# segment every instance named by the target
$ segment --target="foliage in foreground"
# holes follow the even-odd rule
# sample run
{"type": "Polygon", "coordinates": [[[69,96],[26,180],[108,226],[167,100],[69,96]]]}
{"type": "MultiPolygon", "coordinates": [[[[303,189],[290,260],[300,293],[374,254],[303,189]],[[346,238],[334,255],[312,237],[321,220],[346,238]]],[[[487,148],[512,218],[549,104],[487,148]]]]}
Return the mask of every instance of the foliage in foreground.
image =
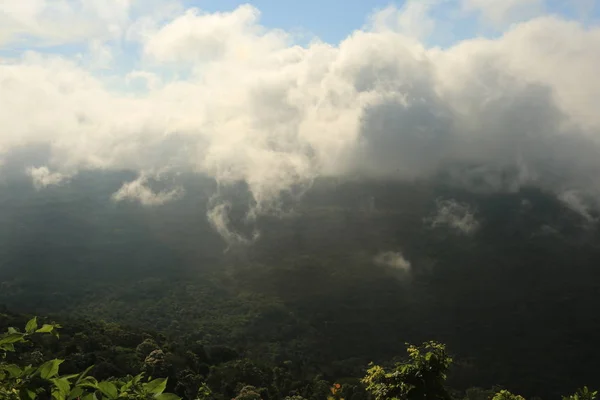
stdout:
{"type": "Polygon", "coordinates": [[[27,324],[23,333],[15,328],[11,328],[0,337],[0,399],[7,400],[27,400],[42,399],[65,400],[111,400],[120,399],[143,400],[147,399],[166,400],[176,400],[180,398],[174,394],[164,393],[167,383],[167,379],[145,380],[143,374],[115,379],[100,381],[88,375],[92,367],[78,374],[60,375],[59,370],[64,360],[54,359],[37,366],[30,365],[22,366],[5,362],[7,353],[16,351],[15,345],[27,343],[30,336],[38,334],[52,334],[58,337],[59,324],[48,324],[38,327],[37,319],[33,318],[27,324]]]}
{"type": "MultiPolygon", "coordinates": [[[[98,380],[89,374],[93,367],[89,367],[80,373],[61,375],[59,369],[64,360],[54,359],[35,365],[19,365],[7,361],[7,354],[19,352],[19,346],[29,343],[33,336],[48,334],[59,338],[59,324],[44,324],[40,327],[34,317],[26,325],[24,332],[12,327],[0,337],[0,400],[33,400],[37,399],[60,400],[179,400],[179,396],[166,392],[168,378],[146,379],[143,373],[104,380],[98,380]]],[[[407,344],[408,359],[389,370],[372,363],[361,381],[366,398],[352,385],[335,383],[329,389],[327,400],[350,400],[367,398],[371,400],[526,400],[522,396],[513,394],[507,390],[485,390],[474,388],[467,390],[464,396],[453,395],[446,385],[446,379],[452,360],[443,344],[431,341],[418,346],[407,344]]],[[[274,394],[262,387],[256,387],[231,375],[232,385],[242,385],[234,400],[260,400],[272,398],[286,400],[307,400],[302,395],[279,392],[274,394]]],[[[211,400],[219,398],[205,382],[200,382],[195,393],[195,400],[211,400]]],[[[561,400],[596,400],[598,393],[585,387],[570,396],[563,396],[561,400]]]]}

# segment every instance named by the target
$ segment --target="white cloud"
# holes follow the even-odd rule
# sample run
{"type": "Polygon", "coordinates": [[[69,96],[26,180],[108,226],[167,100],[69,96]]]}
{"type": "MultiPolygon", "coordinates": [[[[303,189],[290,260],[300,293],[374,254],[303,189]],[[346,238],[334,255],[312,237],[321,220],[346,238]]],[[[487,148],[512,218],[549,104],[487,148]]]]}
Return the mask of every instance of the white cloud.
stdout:
{"type": "Polygon", "coordinates": [[[174,63],[189,62],[213,62],[226,58],[243,62],[252,59],[258,59],[271,51],[280,49],[286,44],[287,36],[284,32],[267,30],[258,25],[258,21],[260,14],[259,10],[249,5],[243,5],[231,12],[210,14],[201,12],[197,9],[190,9],[183,15],[175,19],[152,34],[148,34],[144,46],[144,50],[147,55],[160,62],[170,62],[174,63]]]}
{"type": "Polygon", "coordinates": [[[411,269],[411,263],[399,252],[395,252],[389,251],[380,253],[373,259],[376,264],[392,268],[405,272],[409,272],[411,269]]]}
{"type": "Polygon", "coordinates": [[[108,69],[112,66],[114,59],[111,47],[105,43],[95,40],[90,42],[87,55],[85,55],[84,60],[90,69],[108,69]]]}
{"type": "Polygon", "coordinates": [[[54,0],[50,1],[38,0],[24,0],[12,1],[2,1],[2,11],[0,15],[0,45],[16,42],[37,43],[44,45],[52,45],[70,43],[92,38],[97,39],[111,39],[121,36],[129,21],[129,14],[132,0],[54,0]]]}
{"type": "Polygon", "coordinates": [[[34,186],[37,190],[45,188],[49,186],[53,186],[62,184],[69,180],[70,176],[63,174],[59,172],[51,172],[47,166],[43,166],[41,167],[31,167],[26,170],[27,175],[31,177],[34,186]]]}
{"type": "MultiPolygon", "coordinates": [[[[431,6],[411,2],[398,15],[392,8],[373,18],[371,28],[356,31],[337,46],[316,41],[304,47],[292,45],[286,33],[260,26],[258,10],[246,5],[227,13],[208,14],[196,9],[173,15],[175,8],[132,18],[126,3],[110,2],[116,13],[98,12],[98,18],[117,21],[124,37],[141,41],[144,58],[135,61],[135,68],[109,80],[96,76],[92,68],[69,57],[28,52],[0,63],[0,155],[27,145],[47,145],[51,154],[48,163],[59,174],[83,169],[130,169],[142,173],[164,169],[196,172],[213,177],[222,185],[246,181],[256,202],[255,213],[276,210],[280,193],[302,191],[318,176],[360,174],[404,178],[425,178],[442,171],[456,171],[455,181],[472,189],[515,190],[524,184],[535,184],[559,194],[571,189],[600,196],[600,115],[596,110],[600,95],[597,67],[600,63],[600,29],[554,17],[542,17],[516,24],[498,38],[464,40],[446,49],[427,47],[410,28],[411,19],[432,18],[431,6]],[[135,82],[145,81],[147,90],[139,90],[135,82]]],[[[45,2],[31,3],[34,11],[9,11],[9,18],[49,24],[34,7],[45,2]]],[[[122,198],[151,198],[143,181],[123,189],[122,198]]],[[[105,44],[106,31],[90,30],[76,37],[105,44]]],[[[57,36],[50,30],[39,38],[42,43],[57,36]]],[[[66,18],[73,6],[60,14],[66,18]]]]}
{"type": "Polygon", "coordinates": [[[478,229],[480,225],[476,218],[474,213],[467,204],[460,203],[452,199],[447,200],[439,200],[435,202],[437,207],[435,215],[425,220],[427,224],[434,228],[441,226],[445,226],[454,229],[463,234],[472,234],[478,229]]]}
{"type": "MultiPolygon", "coordinates": [[[[229,218],[229,212],[231,205],[227,202],[221,201],[217,198],[212,198],[207,213],[208,220],[213,227],[225,240],[230,246],[241,245],[247,245],[256,241],[260,236],[258,231],[254,231],[251,235],[247,236],[237,231],[231,226],[231,222],[229,218]]],[[[226,251],[230,249],[227,247],[226,251]]]]}
{"type": "Polygon", "coordinates": [[[126,201],[131,201],[138,202],[142,205],[147,206],[159,206],[181,198],[185,192],[183,188],[177,187],[171,190],[165,190],[156,192],[148,186],[148,178],[142,175],[135,180],[124,184],[122,186],[118,191],[113,194],[112,199],[117,202],[126,201]]]}
{"type": "Polygon", "coordinates": [[[417,39],[425,39],[435,30],[435,21],[429,12],[437,5],[444,1],[442,0],[407,0],[399,10],[394,4],[378,11],[371,16],[370,21],[371,27],[376,31],[381,31],[392,30],[417,39]]]}

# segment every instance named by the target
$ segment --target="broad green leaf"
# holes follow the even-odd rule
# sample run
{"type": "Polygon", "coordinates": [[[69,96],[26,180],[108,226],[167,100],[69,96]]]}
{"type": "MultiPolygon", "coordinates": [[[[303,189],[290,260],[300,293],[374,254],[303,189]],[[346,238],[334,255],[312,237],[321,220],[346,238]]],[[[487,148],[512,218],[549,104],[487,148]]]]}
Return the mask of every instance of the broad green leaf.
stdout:
{"type": "Polygon", "coordinates": [[[69,400],[73,400],[79,398],[84,392],[83,388],[79,387],[76,387],[72,389],[67,399],[69,400]]]}
{"type": "Polygon", "coordinates": [[[9,364],[7,365],[1,366],[0,368],[8,372],[12,378],[15,378],[20,376],[23,374],[23,370],[18,366],[13,364],[9,364]]]}
{"type": "Polygon", "coordinates": [[[24,335],[21,333],[9,333],[0,338],[0,345],[9,344],[20,342],[24,342],[24,335]]]}
{"type": "Polygon", "coordinates": [[[61,378],[57,378],[51,379],[51,381],[55,386],[56,387],[63,398],[70,392],[70,384],[69,382],[66,378],[62,377],[61,378]]]}
{"type": "Polygon", "coordinates": [[[34,333],[38,327],[37,321],[37,317],[33,317],[32,319],[27,322],[26,327],[25,329],[28,334],[34,333]]]}
{"type": "Polygon", "coordinates": [[[53,325],[48,324],[44,324],[43,326],[35,331],[37,333],[50,333],[54,330],[55,326],[53,325]]]}
{"type": "Polygon", "coordinates": [[[80,399],[82,400],[98,400],[95,394],[93,393],[90,393],[80,399]]]}
{"type": "Polygon", "coordinates": [[[61,391],[56,390],[52,392],[52,399],[55,400],[66,400],[65,395],[60,392],[61,391]]]}
{"type": "Polygon", "coordinates": [[[182,399],[178,396],[174,394],[168,393],[162,393],[164,394],[157,395],[155,398],[158,400],[180,400],[182,399]]]}
{"type": "Polygon", "coordinates": [[[150,394],[152,394],[157,395],[162,393],[166,388],[167,383],[167,379],[165,378],[159,378],[161,379],[156,379],[149,382],[143,385],[144,391],[150,394]]]}
{"type": "Polygon", "coordinates": [[[60,364],[65,360],[54,359],[47,362],[43,364],[38,369],[40,376],[44,379],[49,379],[55,377],[58,373],[60,364]]]}
{"type": "Polygon", "coordinates": [[[12,333],[19,333],[19,332],[16,328],[12,327],[9,327],[7,330],[9,334],[12,333]]]}
{"type": "Polygon", "coordinates": [[[98,389],[106,396],[110,399],[115,399],[118,397],[118,393],[117,388],[112,382],[107,381],[103,381],[98,383],[98,389]]]}
{"type": "Polygon", "coordinates": [[[10,352],[14,352],[15,350],[15,348],[13,344],[12,343],[8,343],[6,344],[1,344],[0,346],[0,350],[2,350],[10,352]]]}

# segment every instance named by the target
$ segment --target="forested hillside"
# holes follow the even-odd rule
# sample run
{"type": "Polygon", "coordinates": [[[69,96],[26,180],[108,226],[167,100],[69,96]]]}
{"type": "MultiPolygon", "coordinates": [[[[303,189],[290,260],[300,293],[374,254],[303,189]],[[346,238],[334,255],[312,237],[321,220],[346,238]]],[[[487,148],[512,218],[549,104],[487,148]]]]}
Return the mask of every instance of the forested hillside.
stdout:
{"type": "MultiPolygon", "coordinates": [[[[450,388],[446,381],[454,361],[443,344],[429,341],[417,346],[406,344],[407,355],[392,365],[384,367],[370,363],[362,378],[345,378],[333,381],[320,374],[315,374],[290,361],[277,365],[257,363],[228,348],[205,346],[198,342],[183,342],[157,334],[124,328],[113,324],[73,321],[75,329],[66,329],[54,322],[40,324],[36,316],[27,321],[23,330],[10,325],[5,334],[0,334],[0,398],[8,400],[32,400],[39,399],[70,400],[78,399],[91,400],[178,400],[182,398],[196,400],[218,400],[232,398],[236,400],[269,400],[273,399],[296,400],[324,399],[333,400],[393,400],[408,399],[463,400],[525,400],[520,396],[500,387],[485,389],[473,387],[463,391],[450,388]]],[[[563,396],[563,400],[595,400],[597,393],[584,386],[571,396],[563,396]]],[[[23,320],[23,316],[1,313],[0,326],[23,320]]]]}
{"type": "MultiPolygon", "coordinates": [[[[196,344],[217,350],[223,360],[202,361],[207,366],[243,359],[271,368],[288,365],[303,384],[321,378],[330,383],[343,378],[361,378],[369,362],[388,363],[405,352],[405,342],[420,343],[431,339],[447,344],[456,360],[448,383],[457,390],[500,385],[527,396],[554,398],[587,384],[594,386],[598,380],[595,365],[600,353],[595,343],[600,321],[597,312],[600,284],[600,245],[595,216],[573,209],[572,205],[540,190],[526,187],[494,194],[461,190],[437,180],[408,183],[366,180],[343,181],[319,180],[299,199],[282,200],[279,212],[247,221],[248,201],[243,185],[223,195],[230,201],[228,230],[238,236],[220,236],[207,220],[207,205],[216,188],[213,181],[181,176],[188,192],[184,198],[155,208],[114,201],[109,196],[131,177],[126,173],[86,173],[74,178],[68,186],[35,190],[30,183],[15,178],[6,180],[0,193],[0,302],[14,312],[115,322],[165,335],[162,343],[178,343],[178,361],[196,344]],[[255,232],[257,237],[244,243],[231,238],[251,238],[255,232]]],[[[106,374],[136,372],[125,367],[134,357],[130,351],[106,365],[106,374]]],[[[136,348],[144,338],[139,334],[123,345],[118,339],[107,348],[136,348]]],[[[77,323],[64,325],[74,333],[83,329],[77,323]]],[[[99,334],[114,328],[110,324],[98,329],[99,334]]],[[[104,338],[88,339],[91,347],[104,338]]],[[[86,327],[85,336],[94,337],[86,327]]],[[[233,389],[223,392],[233,397],[233,389]]]]}

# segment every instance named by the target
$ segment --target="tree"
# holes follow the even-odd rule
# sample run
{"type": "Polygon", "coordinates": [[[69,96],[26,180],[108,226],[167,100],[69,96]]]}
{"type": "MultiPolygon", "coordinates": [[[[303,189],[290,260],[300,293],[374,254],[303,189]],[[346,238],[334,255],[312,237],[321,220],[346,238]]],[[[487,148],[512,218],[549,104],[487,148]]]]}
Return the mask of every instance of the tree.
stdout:
{"type": "Polygon", "coordinates": [[[598,391],[590,391],[586,385],[582,388],[577,390],[575,394],[567,396],[563,396],[561,400],[595,400],[597,396],[598,391]]]}
{"type": "Polygon", "coordinates": [[[140,400],[152,399],[159,400],[179,400],[178,396],[168,393],[164,393],[167,383],[167,379],[145,380],[142,374],[103,381],[99,381],[87,374],[92,370],[92,366],[80,373],[61,376],[59,372],[60,366],[65,360],[56,359],[50,360],[38,366],[29,365],[23,366],[6,362],[7,353],[17,352],[17,345],[28,343],[30,337],[37,334],[52,334],[58,337],[59,324],[48,324],[38,327],[37,319],[33,318],[27,323],[23,333],[15,328],[9,328],[7,332],[0,336],[0,398],[4,400],[33,400],[37,399],[70,400],[78,399],[85,400],[115,400],[119,399],[140,400]]]}
{"type": "Polygon", "coordinates": [[[372,395],[375,400],[409,400],[418,399],[449,400],[450,396],[445,387],[446,374],[452,361],[447,353],[444,345],[431,341],[418,346],[408,345],[407,352],[409,357],[407,361],[396,365],[392,372],[387,372],[383,367],[376,365],[371,365],[362,381],[366,386],[367,391],[372,395]]]}
{"type": "Polygon", "coordinates": [[[253,386],[244,386],[234,400],[262,400],[262,398],[257,389],[253,386]]]}
{"type": "Polygon", "coordinates": [[[492,399],[493,400],[525,400],[523,396],[512,394],[510,391],[506,390],[502,390],[498,392],[497,392],[492,399]]]}

